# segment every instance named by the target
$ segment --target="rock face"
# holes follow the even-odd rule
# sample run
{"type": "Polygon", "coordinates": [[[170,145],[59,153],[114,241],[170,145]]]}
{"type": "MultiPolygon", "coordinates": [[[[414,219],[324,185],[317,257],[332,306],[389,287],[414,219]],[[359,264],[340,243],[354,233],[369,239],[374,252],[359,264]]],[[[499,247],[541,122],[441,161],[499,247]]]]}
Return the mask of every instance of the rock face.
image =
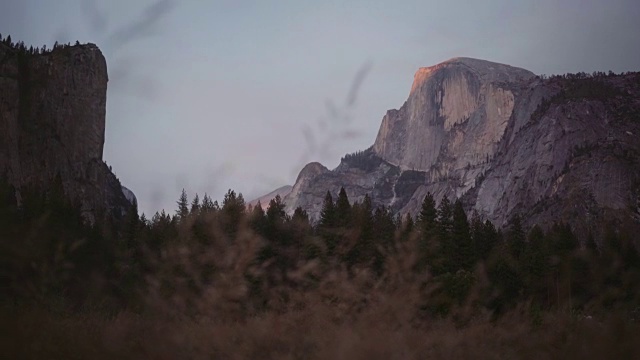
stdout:
{"type": "MultiPolygon", "coordinates": [[[[391,110],[385,115],[373,148],[376,153],[386,161],[403,169],[429,171],[436,163],[443,147],[456,157],[454,161],[450,161],[448,165],[454,169],[482,161],[482,156],[491,155],[502,135],[513,110],[515,94],[520,90],[514,85],[536,76],[529,71],[491,62],[465,58],[456,58],[435,66],[419,69],[415,75],[409,98],[399,110],[391,110]]],[[[446,167],[445,172],[452,168],[446,167]]]]}
{"type": "Polygon", "coordinates": [[[100,50],[93,44],[63,47],[44,54],[30,54],[22,50],[0,44],[0,175],[4,175],[18,190],[26,185],[46,189],[56,176],[60,176],[65,193],[72,199],[80,201],[86,214],[93,214],[100,209],[120,213],[130,206],[119,182],[102,159],[105,134],[106,93],[108,80],[106,62],[100,50]]]}
{"type": "Polygon", "coordinates": [[[543,79],[526,70],[486,61],[466,58],[456,58],[438,65],[417,70],[408,100],[399,110],[390,110],[384,117],[374,145],[365,151],[345,156],[337,169],[329,170],[317,163],[308,164],[301,172],[291,192],[285,199],[289,212],[301,205],[316,220],[327,189],[335,195],[343,185],[351,201],[359,201],[368,192],[375,205],[390,206],[394,212],[416,214],[427,192],[431,192],[438,202],[445,195],[452,199],[461,198],[467,208],[503,227],[515,213],[521,214],[530,223],[546,224],[556,220],[564,220],[586,227],[593,226],[593,219],[612,219],[640,224],[640,73],[589,76],[582,74],[543,79]]]}
{"type": "Polygon", "coordinates": [[[134,193],[129,189],[124,186],[122,186],[122,191],[125,197],[129,202],[132,205],[136,205],[137,207],[137,199],[134,193]]]}

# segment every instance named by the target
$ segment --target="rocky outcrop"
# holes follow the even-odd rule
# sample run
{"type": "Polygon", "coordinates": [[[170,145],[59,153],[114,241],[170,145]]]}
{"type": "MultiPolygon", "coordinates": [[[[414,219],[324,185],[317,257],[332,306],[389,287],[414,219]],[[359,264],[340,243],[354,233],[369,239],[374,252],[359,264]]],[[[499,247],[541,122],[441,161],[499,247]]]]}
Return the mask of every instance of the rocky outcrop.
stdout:
{"type": "Polygon", "coordinates": [[[122,186],[122,191],[125,197],[131,205],[133,205],[137,206],[137,198],[133,192],[129,189],[124,186],[122,186]]]}
{"type": "Polygon", "coordinates": [[[56,176],[60,176],[65,193],[71,198],[80,202],[86,214],[93,214],[100,209],[120,213],[129,207],[129,202],[123,193],[121,184],[102,159],[105,136],[106,93],[108,80],[106,62],[100,50],[94,44],[61,47],[42,54],[31,54],[23,49],[0,44],[0,175],[4,175],[18,189],[29,185],[46,190],[56,176]]]}
{"type": "Polygon", "coordinates": [[[495,151],[495,147],[502,135],[513,110],[514,98],[520,90],[518,84],[535,76],[530,71],[485,61],[465,58],[455,58],[435,66],[419,69],[415,75],[409,98],[399,110],[390,110],[384,118],[373,148],[382,159],[403,169],[428,171],[440,160],[440,152],[444,149],[454,156],[443,168],[443,176],[450,170],[482,162],[495,151]]]}
{"type": "Polygon", "coordinates": [[[558,220],[565,220],[583,227],[593,227],[595,219],[610,219],[640,224],[640,87],[640,75],[636,73],[612,76],[601,74],[594,77],[583,74],[543,79],[526,70],[476,59],[456,58],[435,66],[421,69],[416,73],[408,100],[399,110],[389,110],[384,117],[374,145],[366,151],[346,156],[338,167],[331,171],[316,163],[309,164],[300,174],[290,194],[285,198],[289,211],[300,205],[316,220],[327,189],[335,194],[343,186],[352,201],[357,201],[369,193],[375,205],[390,206],[395,212],[416,214],[426,193],[431,191],[438,202],[445,195],[452,199],[462,198],[469,212],[473,211],[503,227],[514,213],[520,213],[530,223],[546,224],[558,220]]]}
{"type": "Polygon", "coordinates": [[[593,230],[604,219],[620,222],[640,222],[640,73],[621,76],[577,79],[559,79],[533,82],[517,105],[517,116],[512,119],[501,143],[496,157],[478,186],[467,194],[468,201],[477,211],[502,225],[511,213],[523,213],[533,223],[549,223],[557,219],[565,219],[575,224],[577,228],[593,230]],[[545,94],[546,101],[539,101],[540,94],[545,94]]]}

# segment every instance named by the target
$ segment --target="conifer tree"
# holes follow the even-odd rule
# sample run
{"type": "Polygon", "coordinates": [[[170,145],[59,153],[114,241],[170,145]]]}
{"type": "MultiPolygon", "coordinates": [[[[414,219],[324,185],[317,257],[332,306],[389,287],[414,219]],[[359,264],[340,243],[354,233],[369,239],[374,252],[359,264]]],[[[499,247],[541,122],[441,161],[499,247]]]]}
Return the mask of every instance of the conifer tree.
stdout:
{"type": "Polygon", "coordinates": [[[549,255],[547,249],[545,249],[545,235],[542,229],[536,225],[530,231],[527,238],[528,239],[520,262],[518,263],[520,266],[524,284],[528,295],[537,301],[542,302],[546,296],[546,287],[545,280],[548,274],[549,264],[549,255]]]}
{"type": "Polygon", "coordinates": [[[198,215],[200,211],[201,207],[199,197],[199,196],[196,192],[196,194],[193,200],[192,200],[190,212],[191,214],[198,215]]]}
{"type": "Polygon", "coordinates": [[[371,250],[373,254],[373,262],[372,264],[373,270],[379,277],[384,272],[385,252],[391,250],[394,242],[396,227],[392,213],[386,206],[381,206],[376,208],[372,220],[372,232],[373,236],[372,240],[373,246],[371,250]]]}
{"type": "Polygon", "coordinates": [[[205,194],[202,201],[201,209],[203,213],[208,213],[213,212],[214,208],[214,205],[210,197],[209,197],[206,192],[205,194]]]}
{"type": "Polygon", "coordinates": [[[420,228],[423,232],[427,232],[436,227],[435,226],[438,214],[436,208],[436,204],[432,194],[429,191],[423,200],[421,209],[417,219],[420,228]]]}
{"type": "Polygon", "coordinates": [[[453,258],[457,261],[457,266],[465,270],[471,270],[476,260],[474,254],[473,244],[471,240],[470,228],[467,217],[462,204],[458,198],[454,204],[453,208],[452,223],[452,238],[455,257],[453,258]]]}
{"type": "Polygon", "coordinates": [[[180,219],[184,219],[188,216],[189,212],[189,206],[187,194],[184,188],[178,201],[177,202],[178,208],[176,212],[176,213],[179,218],[180,219]]]}
{"type": "Polygon", "coordinates": [[[417,267],[418,269],[422,269],[430,262],[437,251],[439,245],[435,242],[437,237],[437,222],[438,214],[435,201],[431,192],[428,192],[423,200],[420,212],[418,213],[417,222],[417,227],[420,236],[418,246],[419,257],[417,267]]]}
{"type": "Polygon", "coordinates": [[[236,214],[240,214],[244,212],[246,207],[244,199],[242,193],[236,194],[234,190],[229,189],[223,200],[222,210],[226,212],[236,214]]]}
{"type": "Polygon", "coordinates": [[[471,236],[474,248],[475,257],[479,261],[486,261],[498,240],[498,233],[494,225],[488,220],[483,223],[480,217],[477,213],[473,213],[471,225],[471,236]]]}
{"type": "Polygon", "coordinates": [[[258,200],[258,201],[251,211],[252,216],[255,217],[261,218],[265,216],[265,213],[262,207],[260,200],[258,200]]]}
{"type": "Polygon", "coordinates": [[[269,205],[266,212],[267,219],[271,222],[281,222],[285,221],[287,217],[285,209],[285,205],[280,196],[281,195],[276,195],[276,197],[270,200],[269,205]]]}
{"type": "Polygon", "coordinates": [[[381,206],[376,208],[375,212],[374,212],[372,225],[373,227],[373,234],[375,234],[375,239],[377,243],[387,248],[391,246],[394,240],[395,232],[396,228],[392,214],[389,208],[385,206],[381,206]]]}
{"type": "Polygon", "coordinates": [[[437,211],[437,222],[439,230],[438,233],[441,241],[450,237],[453,225],[453,212],[452,207],[450,201],[446,195],[445,195],[441,201],[437,211]]]}
{"type": "Polygon", "coordinates": [[[509,249],[511,254],[516,260],[520,259],[525,249],[525,235],[520,216],[517,214],[509,221],[509,231],[508,235],[509,245],[509,249]]]}
{"type": "Polygon", "coordinates": [[[409,234],[414,230],[415,224],[413,218],[410,213],[407,213],[402,224],[402,225],[404,228],[405,233],[409,234]]]}
{"type": "Polygon", "coordinates": [[[224,198],[221,210],[223,217],[222,221],[223,223],[223,228],[226,234],[231,238],[235,238],[246,209],[246,206],[242,194],[237,194],[232,190],[230,188],[224,198]]]}
{"type": "Polygon", "coordinates": [[[341,187],[338,197],[335,204],[336,217],[337,225],[343,227],[348,225],[350,221],[351,210],[351,206],[350,204],[344,187],[341,187]]]}
{"type": "MultiPolygon", "coordinates": [[[[359,236],[354,246],[347,250],[344,258],[349,268],[357,263],[363,263],[373,259],[374,250],[376,246],[374,242],[373,210],[372,201],[368,194],[365,195],[363,202],[353,206],[353,227],[356,229],[359,236]]],[[[352,243],[352,241],[348,241],[348,243],[352,243]]]]}
{"type": "Polygon", "coordinates": [[[300,206],[295,209],[293,214],[292,217],[292,221],[303,222],[309,223],[309,217],[307,211],[303,210],[300,206]]]}
{"type": "Polygon", "coordinates": [[[438,216],[436,224],[436,235],[437,243],[429,246],[429,261],[431,264],[431,270],[435,275],[450,272],[454,272],[456,266],[454,257],[456,252],[455,244],[452,239],[453,217],[453,210],[450,202],[446,194],[441,201],[437,210],[438,216]],[[433,248],[434,253],[432,255],[430,248],[433,248]]]}
{"type": "Polygon", "coordinates": [[[338,238],[335,227],[336,225],[336,209],[331,194],[328,190],[324,199],[318,226],[318,233],[323,239],[325,244],[327,255],[331,257],[335,255],[338,243],[338,238]]]}
{"type": "Polygon", "coordinates": [[[265,212],[262,207],[262,206],[259,200],[256,205],[252,209],[250,217],[250,226],[257,234],[261,236],[265,236],[266,224],[266,219],[265,212]]]}
{"type": "Polygon", "coordinates": [[[320,216],[320,220],[319,225],[324,228],[333,228],[336,224],[336,209],[331,194],[328,190],[324,199],[323,205],[320,216]]]}

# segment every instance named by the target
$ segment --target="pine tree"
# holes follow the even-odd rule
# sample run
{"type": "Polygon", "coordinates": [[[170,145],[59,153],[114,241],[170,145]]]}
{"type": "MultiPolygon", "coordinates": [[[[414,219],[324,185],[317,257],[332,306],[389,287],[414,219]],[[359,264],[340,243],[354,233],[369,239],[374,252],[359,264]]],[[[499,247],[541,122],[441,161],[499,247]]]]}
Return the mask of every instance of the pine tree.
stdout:
{"type": "Polygon", "coordinates": [[[177,216],[181,219],[186,219],[189,213],[189,206],[187,194],[184,188],[178,201],[177,202],[178,208],[176,212],[177,216]]]}
{"type": "Polygon", "coordinates": [[[200,212],[201,207],[199,197],[199,196],[196,192],[196,194],[193,200],[192,200],[190,212],[191,214],[198,215],[200,212]]]}
{"type": "Polygon", "coordinates": [[[528,240],[524,251],[522,260],[518,264],[520,265],[524,283],[528,296],[541,303],[546,299],[547,292],[545,280],[548,275],[549,263],[549,255],[547,249],[545,249],[545,236],[543,231],[540,227],[536,225],[530,231],[527,238],[528,240]]]}
{"type": "Polygon", "coordinates": [[[384,272],[385,252],[390,251],[394,243],[396,228],[392,212],[385,206],[376,207],[373,217],[372,227],[373,239],[373,260],[372,267],[374,272],[379,276],[384,272]]]}
{"type": "Polygon", "coordinates": [[[336,225],[336,209],[331,194],[328,190],[324,199],[318,226],[318,232],[324,241],[327,255],[330,257],[335,255],[338,242],[338,238],[335,227],[336,225]]]}
{"type": "MultiPolygon", "coordinates": [[[[353,246],[349,249],[347,249],[344,259],[349,268],[357,263],[365,263],[373,258],[376,245],[374,241],[374,230],[373,207],[371,199],[366,193],[363,202],[353,206],[353,226],[359,235],[359,237],[353,246]]],[[[352,241],[348,241],[348,243],[352,243],[352,241]]]]}
{"type": "Polygon", "coordinates": [[[294,212],[292,216],[292,221],[309,223],[309,217],[307,211],[303,210],[301,207],[297,207],[294,211],[294,212]]]}
{"type": "Polygon", "coordinates": [[[285,209],[285,205],[280,196],[281,195],[275,195],[277,196],[270,201],[268,208],[266,212],[266,216],[270,223],[279,223],[283,222],[287,220],[287,215],[285,209]]]}
{"type": "Polygon", "coordinates": [[[203,213],[210,213],[214,211],[214,205],[210,197],[209,197],[206,192],[205,194],[202,201],[201,209],[203,213]]]}
{"type": "Polygon", "coordinates": [[[395,235],[396,228],[393,217],[392,213],[389,208],[385,206],[381,206],[376,208],[373,217],[373,232],[375,235],[375,239],[377,243],[385,247],[385,248],[389,248],[393,243],[395,235]]]}
{"type": "Polygon", "coordinates": [[[417,221],[420,227],[423,232],[427,232],[435,228],[435,226],[438,214],[436,208],[436,204],[432,194],[428,192],[423,201],[422,205],[421,210],[418,216],[417,221]]]}
{"type": "Polygon", "coordinates": [[[450,201],[446,195],[445,195],[441,201],[437,211],[437,222],[439,230],[438,232],[441,240],[449,238],[451,234],[453,225],[453,214],[452,207],[450,201]]]}
{"type": "Polygon", "coordinates": [[[509,221],[509,231],[508,235],[509,245],[509,249],[511,254],[516,260],[520,259],[525,249],[525,235],[520,216],[517,214],[509,221]]]}
{"type": "Polygon", "coordinates": [[[342,227],[347,226],[350,222],[351,210],[351,206],[344,187],[341,187],[335,206],[336,212],[336,217],[337,225],[342,227]]]}
{"type": "Polygon", "coordinates": [[[221,210],[223,217],[222,219],[224,232],[232,239],[237,235],[238,230],[246,209],[246,206],[242,194],[237,194],[232,190],[230,188],[224,198],[221,210]]]}
{"type": "Polygon", "coordinates": [[[124,234],[125,240],[127,244],[127,248],[132,249],[135,245],[135,241],[137,238],[139,232],[144,225],[141,219],[138,215],[138,208],[136,203],[134,203],[131,208],[128,212],[125,218],[124,223],[124,234]]]}
{"type": "Polygon", "coordinates": [[[259,200],[256,205],[252,209],[250,217],[250,226],[257,234],[261,236],[265,236],[266,224],[265,226],[266,220],[266,216],[261,204],[259,200]]]}
{"type": "Polygon", "coordinates": [[[223,200],[222,210],[228,213],[232,213],[236,215],[244,213],[246,207],[244,199],[242,193],[236,194],[234,190],[229,189],[223,200]]]}
{"type": "Polygon", "coordinates": [[[488,220],[483,223],[478,214],[474,213],[471,224],[471,236],[474,248],[474,251],[477,261],[485,261],[488,259],[491,252],[495,246],[498,240],[498,233],[494,225],[488,220]]]}
{"type": "Polygon", "coordinates": [[[472,241],[471,240],[470,228],[467,217],[462,204],[459,199],[454,203],[453,210],[453,220],[452,237],[454,250],[455,254],[454,259],[458,263],[455,265],[465,270],[471,270],[476,261],[475,254],[472,241]]]}
{"type": "Polygon", "coordinates": [[[441,274],[449,272],[453,272],[456,265],[454,260],[456,251],[455,244],[452,239],[453,219],[453,212],[451,204],[446,194],[441,201],[438,208],[438,216],[436,224],[436,238],[437,240],[436,251],[433,255],[432,267],[431,267],[433,274],[441,274]]]}
{"type": "Polygon", "coordinates": [[[323,204],[320,216],[320,220],[319,225],[323,228],[333,228],[336,224],[336,208],[332,198],[331,193],[327,190],[323,204]]]}
{"type": "Polygon", "coordinates": [[[263,208],[262,207],[260,200],[258,200],[258,201],[251,211],[252,216],[256,216],[261,217],[265,216],[265,213],[263,208]]]}
{"type": "Polygon", "coordinates": [[[402,224],[406,233],[409,234],[414,230],[415,224],[413,218],[410,213],[407,213],[404,220],[402,224]]]}
{"type": "Polygon", "coordinates": [[[438,236],[438,213],[436,209],[436,204],[432,194],[428,192],[423,200],[420,212],[418,213],[416,225],[419,233],[419,238],[418,247],[419,257],[417,265],[417,269],[420,270],[424,269],[428,263],[433,262],[433,258],[437,252],[438,244],[436,241],[438,236]]]}

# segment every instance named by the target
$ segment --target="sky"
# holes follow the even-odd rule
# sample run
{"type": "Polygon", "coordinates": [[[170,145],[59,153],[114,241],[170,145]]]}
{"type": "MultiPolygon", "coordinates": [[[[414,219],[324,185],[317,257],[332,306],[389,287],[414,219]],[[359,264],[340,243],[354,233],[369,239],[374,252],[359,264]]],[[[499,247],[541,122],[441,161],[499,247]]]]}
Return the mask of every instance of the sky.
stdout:
{"type": "Polygon", "coordinates": [[[183,187],[191,197],[206,193],[220,201],[228,189],[243,193],[246,201],[286,184],[293,184],[301,167],[314,160],[334,169],[344,154],[365,149],[372,145],[386,110],[400,107],[407,98],[416,69],[460,56],[479,58],[525,68],[541,75],[585,71],[640,71],[640,3],[636,0],[569,0],[403,1],[355,0],[349,1],[127,0],[0,0],[0,33],[33,45],[73,42],[96,43],[107,58],[109,77],[104,158],[124,185],[137,195],[140,210],[149,216],[163,208],[172,213],[183,187]]]}

